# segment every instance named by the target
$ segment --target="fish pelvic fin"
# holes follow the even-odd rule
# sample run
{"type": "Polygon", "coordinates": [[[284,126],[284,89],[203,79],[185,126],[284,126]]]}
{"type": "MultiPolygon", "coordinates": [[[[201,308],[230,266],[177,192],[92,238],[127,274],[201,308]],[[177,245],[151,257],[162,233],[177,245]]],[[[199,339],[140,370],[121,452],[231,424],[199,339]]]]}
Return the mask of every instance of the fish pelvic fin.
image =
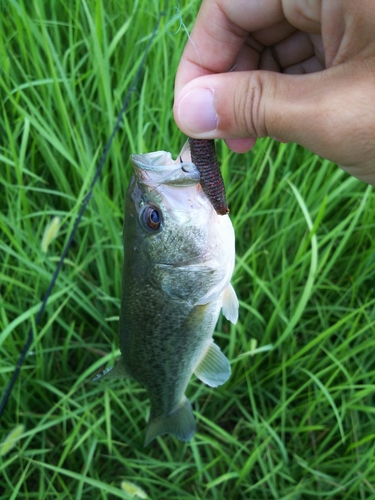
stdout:
{"type": "Polygon", "coordinates": [[[182,441],[189,441],[192,437],[196,429],[195,419],[194,418],[190,401],[184,396],[184,398],[179,406],[174,411],[169,414],[154,418],[151,417],[146,430],[146,434],[144,444],[145,447],[154,439],[158,436],[164,434],[171,434],[173,435],[182,441]]]}
{"type": "Polygon", "coordinates": [[[204,355],[194,370],[195,375],[204,383],[212,387],[216,387],[225,383],[231,375],[231,368],[228,360],[217,345],[212,340],[207,349],[204,355]]]}
{"type": "Polygon", "coordinates": [[[238,318],[238,314],[239,304],[233,285],[229,284],[223,293],[222,308],[223,315],[231,322],[236,325],[238,318]]]}
{"type": "Polygon", "coordinates": [[[116,367],[108,367],[100,373],[95,376],[92,380],[94,382],[98,382],[103,380],[107,381],[111,379],[128,378],[128,376],[125,369],[121,359],[120,359],[115,366],[116,367]]]}

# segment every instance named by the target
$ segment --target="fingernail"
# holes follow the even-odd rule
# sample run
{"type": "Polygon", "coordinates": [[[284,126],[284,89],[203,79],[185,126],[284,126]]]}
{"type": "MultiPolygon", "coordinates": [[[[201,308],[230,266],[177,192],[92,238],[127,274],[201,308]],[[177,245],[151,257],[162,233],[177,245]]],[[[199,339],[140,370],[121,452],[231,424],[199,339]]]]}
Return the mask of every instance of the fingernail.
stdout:
{"type": "Polygon", "coordinates": [[[187,93],[180,102],[178,106],[178,117],[182,125],[189,131],[193,133],[204,133],[214,131],[217,127],[218,119],[214,105],[214,94],[210,89],[204,88],[196,88],[187,93]]]}

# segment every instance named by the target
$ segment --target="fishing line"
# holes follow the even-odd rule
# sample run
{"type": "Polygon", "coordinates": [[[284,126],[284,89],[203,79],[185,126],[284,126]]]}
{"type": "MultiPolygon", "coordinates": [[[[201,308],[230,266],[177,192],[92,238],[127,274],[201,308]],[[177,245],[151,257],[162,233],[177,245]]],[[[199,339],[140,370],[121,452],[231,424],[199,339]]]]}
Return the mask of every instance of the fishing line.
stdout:
{"type": "MultiPolygon", "coordinates": [[[[198,168],[200,175],[200,182],[203,190],[213,206],[216,212],[220,215],[224,215],[230,212],[226,200],[226,195],[224,183],[216,155],[214,140],[206,140],[189,138],[189,145],[191,153],[191,157],[193,162],[198,168]]],[[[182,13],[179,4],[171,9],[176,11],[176,15],[166,24],[166,31],[169,32],[169,27],[178,19],[179,25],[173,34],[177,34],[183,28],[197,56],[201,68],[203,69],[202,60],[199,51],[188,30],[182,18],[182,13]]],[[[235,70],[236,65],[230,70],[235,70]]]]}
{"type": "MultiPolygon", "coordinates": [[[[49,298],[64,262],[64,260],[73,241],[77,230],[93,192],[94,187],[100,176],[114,138],[120,126],[121,122],[129,103],[132,94],[136,88],[137,82],[140,76],[147,56],[157,32],[162,19],[166,12],[168,1],[166,1],[163,9],[160,13],[147,45],[136,73],[133,79],[109,139],[106,145],[88,192],[84,199],[70,235],[43,299],[41,306],[35,318],[35,326],[37,326],[46,307],[49,298]]],[[[30,329],[27,340],[18,361],[9,384],[3,397],[0,404],[0,417],[1,417],[25,359],[34,338],[34,329],[33,325],[30,329]]]]}
{"type": "Polygon", "coordinates": [[[176,15],[167,23],[166,28],[165,28],[168,33],[170,32],[169,27],[177,20],[179,21],[179,25],[178,27],[172,34],[177,35],[182,28],[183,28],[186,34],[188,39],[192,45],[197,55],[199,62],[200,67],[203,69],[203,66],[201,57],[197,47],[191,36],[187,27],[183,21],[180,7],[179,4],[171,9],[176,11],[176,15]]]}

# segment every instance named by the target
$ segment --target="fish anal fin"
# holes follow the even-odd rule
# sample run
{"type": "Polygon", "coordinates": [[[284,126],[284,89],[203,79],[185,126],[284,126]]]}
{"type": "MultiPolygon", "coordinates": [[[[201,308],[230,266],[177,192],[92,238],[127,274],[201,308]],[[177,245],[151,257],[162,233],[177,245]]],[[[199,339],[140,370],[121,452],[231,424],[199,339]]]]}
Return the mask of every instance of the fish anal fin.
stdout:
{"type": "Polygon", "coordinates": [[[192,437],[196,429],[195,419],[194,418],[190,401],[184,396],[184,398],[180,405],[172,412],[168,415],[164,415],[156,418],[152,418],[152,413],[147,427],[144,445],[145,447],[154,439],[158,436],[164,434],[172,434],[182,441],[189,441],[192,437]]]}
{"type": "Polygon", "coordinates": [[[231,375],[231,368],[228,360],[217,345],[212,340],[205,354],[196,367],[194,371],[195,375],[203,382],[212,387],[216,387],[225,383],[231,375]]]}
{"type": "Polygon", "coordinates": [[[234,324],[236,324],[238,320],[238,311],[239,305],[237,297],[233,287],[230,283],[226,288],[223,293],[222,310],[224,316],[230,321],[234,324]]]}
{"type": "Polygon", "coordinates": [[[112,379],[127,378],[128,378],[128,376],[124,367],[121,358],[114,367],[108,367],[100,373],[95,376],[92,380],[94,382],[101,382],[102,380],[107,381],[112,379]]]}

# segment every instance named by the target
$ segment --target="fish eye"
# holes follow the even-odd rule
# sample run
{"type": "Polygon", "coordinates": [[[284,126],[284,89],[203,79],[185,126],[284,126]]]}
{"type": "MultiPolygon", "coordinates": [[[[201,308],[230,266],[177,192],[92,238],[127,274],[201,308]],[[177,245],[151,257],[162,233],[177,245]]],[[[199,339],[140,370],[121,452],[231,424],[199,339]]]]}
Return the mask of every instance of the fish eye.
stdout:
{"type": "Polygon", "coordinates": [[[147,227],[153,231],[157,231],[160,227],[162,218],[160,210],[157,207],[153,206],[146,206],[142,214],[142,218],[144,223],[147,227]]]}

